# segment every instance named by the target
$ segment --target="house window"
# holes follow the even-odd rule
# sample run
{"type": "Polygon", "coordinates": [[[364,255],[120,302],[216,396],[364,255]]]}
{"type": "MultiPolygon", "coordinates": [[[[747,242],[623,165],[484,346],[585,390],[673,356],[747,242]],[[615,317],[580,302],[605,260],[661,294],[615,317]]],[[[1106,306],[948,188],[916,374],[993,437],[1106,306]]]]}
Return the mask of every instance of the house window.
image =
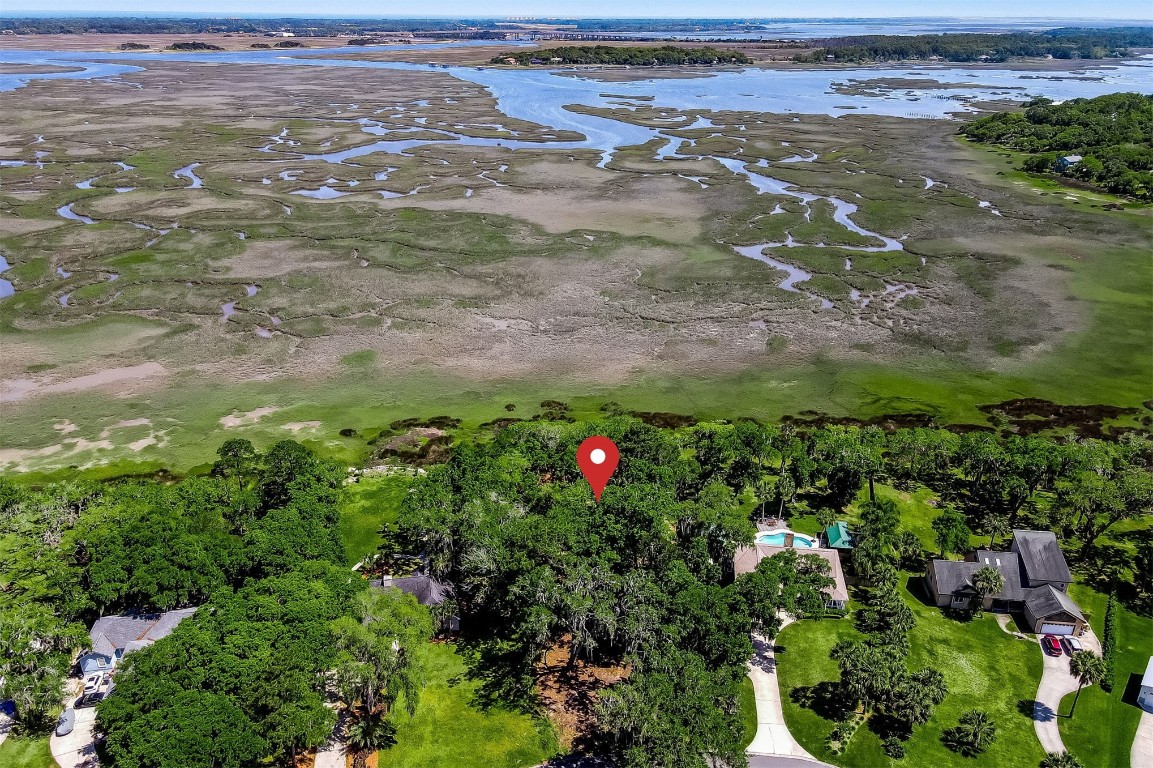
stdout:
{"type": "Polygon", "coordinates": [[[971,598],[964,596],[958,596],[956,595],[952,597],[952,605],[955,607],[968,607],[971,598]]]}

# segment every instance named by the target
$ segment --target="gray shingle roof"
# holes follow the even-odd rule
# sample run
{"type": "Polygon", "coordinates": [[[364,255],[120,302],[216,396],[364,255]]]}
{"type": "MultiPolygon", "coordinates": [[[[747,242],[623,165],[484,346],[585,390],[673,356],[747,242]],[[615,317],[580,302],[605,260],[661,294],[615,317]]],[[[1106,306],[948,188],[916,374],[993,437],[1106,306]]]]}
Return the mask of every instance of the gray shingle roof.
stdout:
{"type": "Polygon", "coordinates": [[[928,567],[933,570],[939,594],[976,596],[977,592],[972,583],[973,576],[982,568],[987,565],[999,571],[1004,579],[1004,586],[1001,592],[992,595],[993,598],[1016,601],[1024,599],[1025,595],[1021,585],[1019,567],[1016,555],[1012,553],[998,552],[978,552],[978,562],[964,561],[932,560],[928,567]],[[981,557],[988,556],[988,563],[981,557]],[[997,565],[998,558],[1001,564],[997,565]]]}
{"type": "Polygon", "coordinates": [[[438,605],[448,600],[448,590],[437,580],[429,576],[420,574],[407,577],[397,578],[387,576],[382,579],[370,582],[372,586],[383,589],[391,587],[414,596],[420,604],[427,606],[438,605]]]}
{"type": "Polygon", "coordinates": [[[1050,531],[1036,531],[1016,530],[1014,534],[1014,550],[1019,554],[1026,576],[1026,586],[1047,582],[1071,583],[1072,578],[1067,564],[1054,533],[1050,531]]]}
{"type": "Polygon", "coordinates": [[[1084,616],[1075,602],[1065,593],[1055,588],[1051,585],[1047,585],[1029,590],[1026,600],[1026,605],[1034,617],[1045,618],[1061,611],[1085,621],[1084,616]]]}
{"type": "Polygon", "coordinates": [[[97,620],[90,630],[93,651],[112,658],[118,649],[126,652],[145,647],[170,634],[180,622],[195,612],[197,608],[189,608],[164,613],[115,615],[103,617],[97,620]]]}
{"type": "Polygon", "coordinates": [[[1016,553],[999,551],[977,550],[976,555],[976,563],[981,567],[988,566],[996,568],[1003,575],[1005,587],[995,598],[1017,601],[1025,599],[1026,591],[1022,583],[1023,579],[1020,560],[1016,553]]]}

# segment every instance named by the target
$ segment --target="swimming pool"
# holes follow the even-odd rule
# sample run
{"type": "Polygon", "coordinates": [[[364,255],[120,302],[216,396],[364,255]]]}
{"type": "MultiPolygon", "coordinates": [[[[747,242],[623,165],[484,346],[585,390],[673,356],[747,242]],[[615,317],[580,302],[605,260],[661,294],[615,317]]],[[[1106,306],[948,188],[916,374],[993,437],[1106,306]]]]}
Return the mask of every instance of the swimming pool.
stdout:
{"type": "Polygon", "coordinates": [[[761,544],[781,547],[785,546],[786,534],[793,533],[793,548],[810,548],[818,546],[816,540],[811,537],[801,534],[785,530],[778,530],[758,533],[754,541],[758,544],[761,544]]]}

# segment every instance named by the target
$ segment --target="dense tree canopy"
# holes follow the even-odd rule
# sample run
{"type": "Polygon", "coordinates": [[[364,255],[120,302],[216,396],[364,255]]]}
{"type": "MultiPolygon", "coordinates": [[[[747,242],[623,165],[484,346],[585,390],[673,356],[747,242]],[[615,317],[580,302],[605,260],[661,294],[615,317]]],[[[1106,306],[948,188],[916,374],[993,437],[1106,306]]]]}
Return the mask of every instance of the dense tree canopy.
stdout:
{"type": "Polygon", "coordinates": [[[986,60],[1002,62],[1012,58],[1049,56],[1059,59],[1097,59],[1129,55],[1128,48],[1153,46],[1153,28],[1132,27],[1113,29],[1089,29],[1067,28],[1034,33],[1028,32],[997,34],[974,33],[856,36],[811,41],[816,50],[796,55],[793,59],[800,62],[821,63],[828,61],[861,63],[879,61],[920,60],[936,58],[949,61],[969,62],[986,60]]]}
{"type": "Polygon", "coordinates": [[[736,690],[752,648],[748,634],[756,627],[772,634],[781,608],[806,616],[824,609],[820,590],[831,583],[824,560],[787,553],[729,584],[735,547],[750,542],[755,531],[733,495],[765,468],[772,431],[755,424],[705,426],[679,435],[620,417],[595,424],[522,423],[504,430],[490,444],[462,446],[449,464],[432,469],[415,487],[402,510],[397,535],[403,549],[426,554],[433,574],[451,586],[465,626],[479,641],[521,659],[512,668],[524,676],[545,651],[569,641],[571,664],[579,659],[626,664],[632,672],[603,698],[601,726],[624,766],[703,766],[711,756],[731,765],[743,764],[736,690]],[[611,437],[621,450],[621,465],[598,505],[573,461],[578,443],[593,433],[611,437]]]}
{"type": "Polygon", "coordinates": [[[1037,99],[1029,103],[1023,112],[1002,112],[972,121],[961,128],[960,133],[976,141],[999,145],[1030,154],[1023,166],[1025,170],[1038,173],[1051,172],[1099,186],[1109,191],[1146,201],[1153,200],[1153,95],[1120,92],[1089,99],[1071,99],[1056,105],[1047,99],[1037,99]],[[1061,158],[1080,155],[1081,160],[1070,163],[1061,158]]]}
{"type": "Polygon", "coordinates": [[[534,63],[550,63],[588,65],[622,65],[643,66],[654,65],[747,64],[752,62],[742,51],[717,49],[712,47],[689,48],[676,46],[648,47],[622,47],[598,45],[594,46],[566,46],[523,51],[519,50],[503,53],[490,60],[493,64],[504,63],[508,59],[514,59],[519,66],[534,63]]]}
{"type": "MultiPolygon", "coordinates": [[[[858,582],[856,621],[863,639],[836,648],[842,700],[861,704],[893,754],[947,693],[939,673],[910,665],[909,633],[915,619],[897,586],[900,566],[917,569],[935,534],[945,552],[967,552],[973,530],[994,541],[1019,526],[1056,530],[1076,567],[1111,547],[1111,533],[1139,528],[1153,505],[1153,443],[1135,431],[1111,441],[924,429],[884,431],[871,427],[711,422],[663,430],[626,416],[593,423],[526,421],[456,446],[448,463],[432,467],[414,483],[388,536],[381,561],[422,565],[448,589],[444,609],[460,616],[470,660],[493,701],[530,702],[536,663],[548,652],[566,648],[571,666],[603,662],[625,671],[599,698],[599,734],[622,766],[694,767],[716,760],[737,767],[743,760],[737,689],[752,649],[749,633],[776,634],[781,611],[803,618],[826,614],[822,592],[831,584],[825,560],[793,550],[760,562],[753,572],[734,577],[733,554],[754,537],[756,517],[799,513],[836,521],[851,502],[859,508],[852,563],[858,582]],[[598,504],[573,461],[578,443],[590,434],[608,435],[621,449],[621,464],[598,504]],[[891,488],[864,494],[871,482],[932,489],[940,523],[906,531],[891,488]]],[[[210,474],[175,482],[64,483],[34,490],[0,479],[0,672],[22,723],[40,722],[59,700],[60,682],[95,617],[125,610],[201,606],[168,638],[127,658],[98,714],[110,767],[287,765],[301,751],[326,739],[334,721],[324,695],[338,695],[354,712],[365,744],[387,741],[387,710],[400,698],[413,707],[422,683],[410,650],[433,632],[428,611],[396,593],[372,593],[346,568],[336,530],[345,471],[289,441],[260,452],[241,439],[224,444],[210,474]]],[[[961,722],[953,732],[959,750],[984,728],[961,722]]],[[[1083,569],[1078,578],[1115,578],[1115,566],[1083,569]]],[[[1153,588],[1138,572],[1134,592],[1147,595],[1153,588]]],[[[996,580],[981,579],[981,592],[995,595],[996,580]]],[[[1140,563],[1151,559],[1147,544],[1138,548],[1140,563]]]]}

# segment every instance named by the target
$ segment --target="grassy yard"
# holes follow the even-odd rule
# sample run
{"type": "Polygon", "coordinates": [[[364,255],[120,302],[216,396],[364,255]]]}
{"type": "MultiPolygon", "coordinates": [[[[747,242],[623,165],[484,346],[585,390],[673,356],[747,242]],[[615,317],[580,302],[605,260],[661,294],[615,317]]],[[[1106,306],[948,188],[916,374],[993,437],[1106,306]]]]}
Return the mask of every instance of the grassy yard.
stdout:
{"type": "Polygon", "coordinates": [[[400,475],[361,478],[359,482],[348,487],[348,497],[341,511],[341,517],[338,530],[349,564],[353,565],[376,550],[382,541],[379,531],[386,524],[395,520],[401,503],[412,481],[411,477],[400,475]]]}
{"type": "Polygon", "coordinates": [[[746,747],[752,742],[756,735],[758,722],[756,709],[755,694],[752,682],[749,678],[745,678],[740,685],[739,694],[739,701],[744,732],[742,745],[746,747]]]}
{"type": "MultiPolygon", "coordinates": [[[[1128,684],[1131,675],[1141,678],[1153,649],[1153,621],[1118,606],[1118,642],[1114,691],[1108,694],[1096,686],[1082,690],[1073,719],[1060,718],[1059,726],[1066,748],[1082,761],[1087,768],[1124,768],[1130,765],[1130,750],[1142,711],[1133,704],[1134,692],[1128,684]]],[[[1086,615],[1099,639],[1103,639],[1106,596],[1084,587],[1071,585],[1070,593],[1086,615]]],[[[1060,712],[1067,713],[1074,702],[1071,694],[1063,700],[1060,712]]]]}
{"type": "Polygon", "coordinates": [[[464,662],[452,644],[433,644],[425,647],[421,660],[425,670],[427,685],[423,688],[415,716],[411,720],[403,710],[403,701],[394,709],[393,720],[397,727],[397,744],[379,753],[379,768],[519,768],[539,764],[555,754],[557,748],[554,734],[547,723],[522,713],[494,708],[484,709],[473,700],[479,683],[467,680],[464,662]]]}
{"type": "Polygon", "coordinates": [[[917,623],[910,636],[912,649],[909,660],[910,669],[933,668],[943,673],[950,693],[927,724],[917,728],[907,746],[907,757],[893,761],[882,752],[880,739],[865,726],[858,730],[845,754],[833,755],[825,747],[824,739],[835,724],[790,700],[787,693],[798,686],[809,686],[838,679],[837,665],[828,658],[829,651],[839,640],[859,637],[850,620],[801,621],[787,628],[780,637],[780,672],[786,721],[797,740],[818,759],[850,768],[883,768],[889,766],[969,766],[995,768],[1035,768],[1044,755],[1035,737],[1030,716],[1022,712],[1022,702],[1030,702],[1035,695],[1043,661],[1034,646],[1003,633],[992,614],[964,623],[945,617],[939,610],[918,600],[920,575],[904,575],[912,580],[901,594],[914,613],[917,623]],[[971,707],[988,711],[999,731],[993,747],[978,758],[965,758],[948,750],[940,741],[942,731],[955,725],[960,714],[971,707]]]}
{"type": "Polygon", "coordinates": [[[48,738],[26,738],[11,736],[0,746],[0,766],[7,768],[55,768],[55,764],[50,754],[48,738]]]}
{"type": "MultiPolygon", "coordinates": [[[[932,528],[932,521],[942,513],[937,503],[939,495],[931,489],[918,485],[907,491],[877,482],[875,486],[878,499],[892,500],[901,512],[901,530],[910,530],[918,536],[925,551],[935,557],[939,556],[935,533],[932,528]]],[[[851,527],[859,522],[861,508],[869,499],[867,487],[863,487],[854,500],[838,518],[849,522],[851,527]]],[[[816,514],[805,514],[790,518],[789,525],[793,530],[815,536],[819,530],[816,514]]],[[[989,537],[982,535],[972,535],[969,541],[973,547],[989,547],[989,537]]],[[[1008,545],[1006,540],[997,540],[997,547],[1008,545]]]]}

